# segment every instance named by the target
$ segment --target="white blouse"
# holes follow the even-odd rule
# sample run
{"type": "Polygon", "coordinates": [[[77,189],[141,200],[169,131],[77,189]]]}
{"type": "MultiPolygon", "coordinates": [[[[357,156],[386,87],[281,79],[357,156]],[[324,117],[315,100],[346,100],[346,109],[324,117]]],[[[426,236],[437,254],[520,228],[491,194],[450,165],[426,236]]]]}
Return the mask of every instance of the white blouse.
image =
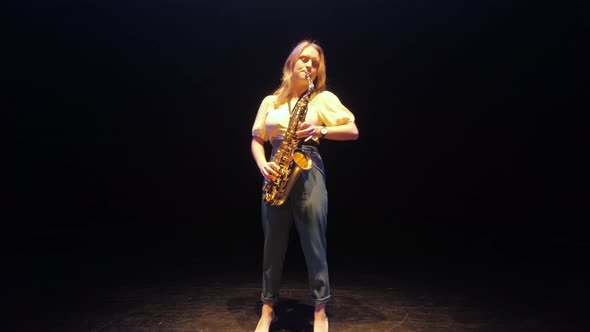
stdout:
{"type": "MultiPolygon", "coordinates": [[[[348,108],[344,106],[336,95],[326,90],[319,93],[312,99],[308,102],[308,108],[305,121],[318,126],[334,126],[346,124],[355,121],[354,115],[348,108]]],[[[252,129],[252,135],[259,137],[266,141],[278,139],[282,139],[287,129],[290,117],[289,103],[285,103],[276,108],[272,105],[278,96],[270,95],[264,98],[258,110],[252,129]]],[[[293,107],[294,103],[290,106],[293,107]]]]}

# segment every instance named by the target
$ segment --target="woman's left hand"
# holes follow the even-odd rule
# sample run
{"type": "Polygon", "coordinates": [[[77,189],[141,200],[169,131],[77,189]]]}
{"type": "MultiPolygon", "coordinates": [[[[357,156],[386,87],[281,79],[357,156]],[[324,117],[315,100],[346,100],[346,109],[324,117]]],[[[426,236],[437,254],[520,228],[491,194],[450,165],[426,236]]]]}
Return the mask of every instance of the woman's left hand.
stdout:
{"type": "Polygon", "coordinates": [[[310,123],[306,122],[302,122],[299,127],[296,133],[297,134],[297,138],[302,139],[304,138],[306,142],[313,138],[317,136],[318,134],[317,126],[315,126],[310,123]]]}

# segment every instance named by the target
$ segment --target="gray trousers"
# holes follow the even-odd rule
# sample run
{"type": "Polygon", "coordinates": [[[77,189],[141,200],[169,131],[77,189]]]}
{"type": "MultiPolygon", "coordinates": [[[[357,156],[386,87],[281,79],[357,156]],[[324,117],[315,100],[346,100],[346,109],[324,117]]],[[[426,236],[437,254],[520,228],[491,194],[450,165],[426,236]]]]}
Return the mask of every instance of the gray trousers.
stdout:
{"type": "Polygon", "coordinates": [[[327,257],[326,235],[327,225],[328,199],[323,164],[318,149],[314,146],[303,146],[309,150],[312,158],[313,166],[309,171],[302,170],[287,199],[283,205],[279,206],[269,205],[262,199],[262,225],[264,237],[262,289],[261,299],[263,303],[273,303],[279,298],[279,294],[285,256],[287,249],[291,227],[293,223],[298,233],[307,268],[312,301],[317,304],[329,302],[330,294],[330,288],[327,257]]]}

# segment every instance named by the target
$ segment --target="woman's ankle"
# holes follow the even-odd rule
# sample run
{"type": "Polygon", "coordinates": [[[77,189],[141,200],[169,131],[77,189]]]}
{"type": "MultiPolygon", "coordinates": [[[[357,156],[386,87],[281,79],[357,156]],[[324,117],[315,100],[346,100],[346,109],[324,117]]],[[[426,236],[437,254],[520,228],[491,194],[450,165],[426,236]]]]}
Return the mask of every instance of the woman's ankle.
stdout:
{"type": "Polygon", "coordinates": [[[317,318],[322,319],[327,317],[325,310],[325,304],[321,303],[320,304],[316,304],[314,310],[314,318],[317,318]]]}
{"type": "Polygon", "coordinates": [[[272,317],[274,313],[273,303],[264,303],[262,307],[261,313],[261,317],[262,316],[272,317]]]}

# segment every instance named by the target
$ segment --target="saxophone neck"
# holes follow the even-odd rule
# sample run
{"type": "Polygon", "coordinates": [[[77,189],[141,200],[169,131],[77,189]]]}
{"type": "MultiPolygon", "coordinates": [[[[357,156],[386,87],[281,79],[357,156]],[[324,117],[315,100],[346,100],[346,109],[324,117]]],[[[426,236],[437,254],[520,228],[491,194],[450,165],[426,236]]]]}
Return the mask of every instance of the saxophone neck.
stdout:
{"type": "Polygon", "coordinates": [[[308,82],[308,87],[307,92],[308,96],[312,92],[314,88],[314,84],[311,78],[311,74],[308,72],[306,72],[305,75],[308,82]]]}

